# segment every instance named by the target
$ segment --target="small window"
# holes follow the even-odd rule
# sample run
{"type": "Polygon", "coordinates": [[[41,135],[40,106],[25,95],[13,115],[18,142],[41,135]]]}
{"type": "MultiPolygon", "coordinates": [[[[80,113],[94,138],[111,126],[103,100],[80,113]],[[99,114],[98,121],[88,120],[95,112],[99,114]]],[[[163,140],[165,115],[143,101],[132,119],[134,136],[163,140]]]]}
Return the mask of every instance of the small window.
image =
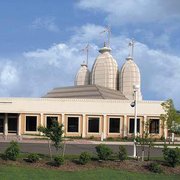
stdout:
{"type": "Polygon", "coordinates": [[[78,132],[79,126],[79,117],[68,117],[68,129],[67,127],[68,132],[78,132]]]}
{"type": "Polygon", "coordinates": [[[88,124],[88,132],[93,133],[99,133],[99,118],[93,117],[89,117],[88,124]]]}
{"type": "Polygon", "coordinates": [[[149,130],[150,134],[151,133],[159,134],[159,119],[150,119],[149,130]]]}
{"type": "Polygon", "coordinates": [[[52,126],[53,122],[54,121],[58,121],[58,117],[56,116],[47,116],[46,118],[47,126],[45,127],[50,128],[52,126]]]}
{"type": "Polygon", "coordinates": [[[109,133],[119,133],[120,131],[120,118],[109,118],[109,133]]]}
{"type": "MultiPolygon", "coordinates": [[[[130,118],[129,121],[129,133],[134,133],[134,126],[135,122],[134,118],[130,118]]],[[[140,133],[140,119],[137,119],[137,133],[140,133]]]]}
{"type": "Polygon", "coordinates": [[[26,116],[26,131],[37,131],[37,116],[26,116]]]}

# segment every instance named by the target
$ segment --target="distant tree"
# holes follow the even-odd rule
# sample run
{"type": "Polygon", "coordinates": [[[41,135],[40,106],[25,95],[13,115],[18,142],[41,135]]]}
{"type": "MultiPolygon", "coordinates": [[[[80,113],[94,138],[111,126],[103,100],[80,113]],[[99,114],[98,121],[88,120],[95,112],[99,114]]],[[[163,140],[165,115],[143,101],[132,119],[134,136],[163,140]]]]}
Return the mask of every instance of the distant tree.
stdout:
{"type": "Polygon", "coordinates": [[[176,134],[180,134],[180,122],[179,124],[175,122],[174,122],[171,128],[171,132],[175,133],[176,134]]]}
{"type": "Polygon", "coordinates": [[[178,110],[176,111],[177,115],[176,123],[180,124],[180,111],[178,110]]]}
{"type": "Polygon", "coordinates": [[[161,114],[161,119],[164,121],[166,121],[167,127],[170,129],[174,120],[175,122],[178,118],[178,115],[176,110],[174,106],[173,100],[171,99],[169,99],[165,102],[164,102],[161,104],[163,109],[164,109],[165,113],[163,114],[161,114]]]}
{"type": "Polygon", "coordinates": [[[62,140],[62,136],[63,132],[62,127],[63,129],[63,125],[58,123],[57,120],[54,119],[52,122],[52,124],[49,128],[45,127],[42,126],[38,127],[38,131],[42,132],[47,138],[48,136],[49,142],[48,140],[49,153],[52,160],[52,157],[50,141],[54,143],[53,144],[57,152],[62,148],[62,143],[61,145],[62,140]]]}
{"type": "Polygon", "coordinates": [[[180,123],[180,115],[176,109],[175,110],[174,104],[172,99],[168,99],[167,101],[162,103],[161,106],[162,104],[162,108],[163,108],[165,113],[160,115],[160,118],[163,122],[163,127],[165,127],[165,123],[166,124],[169,131],[172,132],[173,132],[173,128],[172,130],[174,123],[180,123]]]}

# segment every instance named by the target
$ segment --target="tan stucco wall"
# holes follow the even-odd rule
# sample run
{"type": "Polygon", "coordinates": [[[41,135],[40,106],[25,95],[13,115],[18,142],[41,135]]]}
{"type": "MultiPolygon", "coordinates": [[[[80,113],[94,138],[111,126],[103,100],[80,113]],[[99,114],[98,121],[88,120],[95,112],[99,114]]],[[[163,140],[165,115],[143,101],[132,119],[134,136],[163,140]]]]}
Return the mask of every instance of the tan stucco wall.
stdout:
{"type": "MultiPolygon", "coordinates": [[[[133,102],[129,100],[116,100],[94,99],[67,99],[41,98],[0,98],[0,113],[43,113],[62,114],[60,113],[69,114],[91,114],[89,115],[98,114],[121,115],[134,115],[134,109],[129,105],[133,102]]],[[[162,114],[164,112],[161,106],[162,101],[138,101],[138,115],[142,116],[145,115],[149,115],[154,116],[162,114]]]]}
{"type": "MultiPolygon", "coordinates": [[[[46,126],[46,116],[58,116],[58,120],[60,123],[64,122],[65,136],[80,136],[84,134],[84,137],[88,137],[92,136],[97,137],[101,137],[103,131],[106,137],[117,137],[132,136],[132,134],[129,134],[129,118],[134,118],[134,108],[130,107],[131,101],[127,100],[113,100],[91,99],[68,99],[34,98],[0,98],[0,113],[16,113],[21,114],[21,134],[39,134],[39,132],[25,132],[26,121],[25,116],[30,115],[34,115],[38,117],[37,120],[38,126],[41,125],[46,126]],[[79,133],[71,133],[67,132],[67,116],[79,116],[79,133]],[[100,124],[99,133],[88,133],[88,117],[92,117],[100,117],[100,124]],[[109,133],[109,117],[120,117],[120,133],[109,133]],[[127,116],[126,121],[124,120],[127,116]],[[84,116],[84,121],[82,120],[84,116]]],[[[162,101],[138,101],[138,118],[140,118],[141,125],[140,126],[140,133],[142,133],[144,128],[144,118],[146,117],[147,120],[151,118],[159,118],[160,114],[164,113],[164,112],[161,106],[162,101]]],[[[164,131],[160,125],[160,133],[155,135],[155,137],[161,137],[164,131]]]]}

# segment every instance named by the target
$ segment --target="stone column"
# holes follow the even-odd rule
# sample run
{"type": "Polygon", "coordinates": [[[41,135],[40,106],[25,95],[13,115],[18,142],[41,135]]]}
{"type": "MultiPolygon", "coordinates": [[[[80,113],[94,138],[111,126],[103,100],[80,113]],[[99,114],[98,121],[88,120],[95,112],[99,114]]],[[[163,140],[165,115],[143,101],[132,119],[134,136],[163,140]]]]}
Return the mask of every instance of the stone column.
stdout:
{"type": "Polygon", "coordinates": [[[40,126],[44,126],[43,120],[44,118],[44,114],[42,112],[40,115],[40,126]]]}
{"type": "MultiPolygon", "coordinates": [[[[44,118],[43,119],[44,115],[43,113],[40,113],[40,126],[44,126],[43,120],[44,118]]],[[[40,131],[40,135],[43,135],[42,131],[41,133],[40,131]]]]}
{"type": "Polygon", "coordinates": [[[63,130],[64,132],[62,136],[63,138],[65,134],[65,114],[63,113],[61,117],[62,117],[63,130]]]}
{"type": "Polygon", "coordinates": [[[143,120],[144,124],[144,126],[142,130],[142,134],[144,130],[146,133],[147,129],[149,132],[149,127],[146,126],[148,126],[147,123],[147,116],[146,115],[144,116],[143,117],[144,122],[143,120]]]}
{"type": "Polygon", "coordinates": [[[123,117],[124,121],[123,126],[124,124],[123,131],[123,137],[126,137],[127,135],[127,115],[124,115],[124,119],[123,117]]]}
{"type": "Polygon", "coordinates": [[[8,131],[8,115],[9,114],[5,113],[4,124],[4,133],[5,139],[7,139],[8,131]]]}
{"type": "Polygon", "coordinates": [[[107,135],[107,115],[103,115],[103,138],[106,139],[107,135]]]}
{"type": "MultiPolygon", "coordinates": [[[[167,133],[168,131],[167,128],[167,124],[165,120],[164,125],[164,137],[166,141],[167,137],[167,133]]],[[[160,129],[162,128],[160,127],[159,127],[160,129]]],[[[161,121],[160,119],[159,121],[161,121]]]]}
{"type": "Polygon", "coordinates": [[[87,115],[83,114],[82,123],[82,138],[85,138],[86,136],[86,116],[87,115]]]}
{"type": "Polygon", "coordinates": [[[17,133],[19,137],[20,141],[21,139],[21,122],[22,118],[20,113],[19,115],[18,120],[18,133],[17,133]]]}

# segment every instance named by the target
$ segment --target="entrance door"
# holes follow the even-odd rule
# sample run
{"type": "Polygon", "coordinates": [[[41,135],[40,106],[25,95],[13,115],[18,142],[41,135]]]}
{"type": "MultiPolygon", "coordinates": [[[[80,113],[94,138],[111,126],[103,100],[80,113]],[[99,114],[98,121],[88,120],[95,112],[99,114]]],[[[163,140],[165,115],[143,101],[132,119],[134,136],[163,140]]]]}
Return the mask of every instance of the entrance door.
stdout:
{"type": "Polygon", "coordinates": [[[17,128],[18,116],[17,115],[13,115],[12,117],[12,115],[8,115],[8,133],[17,133],[17,128]]]}
{"type": "Polygon", "coordinates": [[[0,117],[0,133],[4,133],[4,118],[2,117],[0,117]]]}

